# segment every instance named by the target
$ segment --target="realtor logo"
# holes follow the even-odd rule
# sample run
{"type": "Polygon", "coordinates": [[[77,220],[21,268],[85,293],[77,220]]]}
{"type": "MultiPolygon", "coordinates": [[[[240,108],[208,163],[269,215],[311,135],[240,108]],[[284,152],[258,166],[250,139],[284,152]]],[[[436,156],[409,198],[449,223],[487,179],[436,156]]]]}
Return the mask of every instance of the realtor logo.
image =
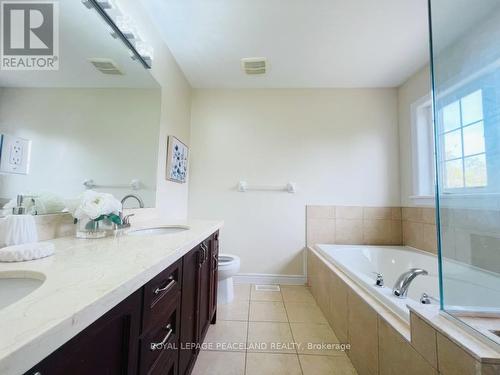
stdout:
{"type": "Polygon", "coordinates": [[[59,29],[58,20],[59,14],[58,3],[51,1],[1,1],[1,37],[0,68],[6,70],[59,70],[59,29]]]}

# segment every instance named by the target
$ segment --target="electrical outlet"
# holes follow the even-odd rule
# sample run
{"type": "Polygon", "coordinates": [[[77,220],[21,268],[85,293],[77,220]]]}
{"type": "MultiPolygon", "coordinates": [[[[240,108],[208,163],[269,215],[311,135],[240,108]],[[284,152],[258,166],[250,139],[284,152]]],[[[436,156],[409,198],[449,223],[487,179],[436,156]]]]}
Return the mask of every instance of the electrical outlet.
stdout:
{"type": "Polygon", "coordinates": [[[29,167],[31,147],[31,141],[17,137],[6,135],[2,135],[1,139],[0,162],[0,172],[4,173],[27,174],[29,173],[29,167]]]}

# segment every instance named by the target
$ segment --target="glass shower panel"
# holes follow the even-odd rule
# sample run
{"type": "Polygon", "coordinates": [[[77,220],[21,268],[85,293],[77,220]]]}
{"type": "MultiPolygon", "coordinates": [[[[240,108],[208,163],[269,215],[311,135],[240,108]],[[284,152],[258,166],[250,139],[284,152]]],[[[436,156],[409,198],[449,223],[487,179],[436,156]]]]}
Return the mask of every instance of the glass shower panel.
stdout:
{"type": "Polygon", "coordinates": [[[493,341],[500,341],[491,331],[500,330],[500,0],[430,0],[430,17],[435,129],[436,139],[437,194],[436,204],[439,218],[441,303],[442,309],[479,331],[493,341]]]}

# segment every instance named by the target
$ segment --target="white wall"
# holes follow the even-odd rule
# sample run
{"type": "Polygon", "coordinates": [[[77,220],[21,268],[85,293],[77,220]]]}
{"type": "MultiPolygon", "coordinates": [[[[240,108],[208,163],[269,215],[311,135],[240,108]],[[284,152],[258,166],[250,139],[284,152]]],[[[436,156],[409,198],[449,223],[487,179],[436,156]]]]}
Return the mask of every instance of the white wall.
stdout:
{"type": "Polygon", "coordinates": [[[194,218],[223,218],[226,224],[221,237],[221,251],[239,255],[242,259],[241,273],[256,273],[294,275],[303,275],[302,250],[305,244],[305,204],[396,206],[400,203],[398,151],[397,106],[397,89],[268,90],[195,90],[193,95],[191,137],[191,173],[189,215],[194,218]],[[240,178],[257,185],[283,185],[290,180],[296,182],[299,190],[295,195],[278,192],[236,192],[236,185],[240,178]]]}
{"type": "MultiPolygon", "coordinates": [[[[0,132],[32,140],[31,166],[29,175],[0,175],[0,198],[14,198],[18,194],[50,192],[55,193],[64,198],[74,198],[84,190],[83,181],[91,178],[98,184],[111,185],[126,184],[135,179],[139,179],[144,187],[136,193],[142,196],[148,208],[155,205],[157,146],[160,112],[160,91],[156,89],[77,89],[49,88],[45,89],[4,88],[0,90],[0,132]]],[[[120,199],[126,194],[134,192],[130,189],[98,189],[113,194],[120,199]]]]}
{"type": "Polygon", "coordinates": [[[157,30],[153,25],[150,17],[142,4],[147,0],[120,0],[119,3],[125,14],[129,14],[137,24],[142,37],[154,47],[154,55],[153,68],[151,72],[162,88],[161,118],[157,172],[157,190],[156,205],[163,217],[174,220],[186,219],[187,215],[188,191],[188,183],[180,184],[165,180],[167,135],[175,135],[186,144],[190,145],[190,122],[191,88],[183,73],[157,30]]]}
{"type": "Polygon", "coordinates": [[[398,88],[398,112],[399,134],[400,150],[401,202],[402,206],[410,207],[419,205],[417,202],[409,198],[414,195],[413,188],[412,146],[411,141],[411,129],[412,125],[411,114],[411,105],[418,100],[423,97],[430,94],[431,88],[430,70],[428,65],[410,77],[403,85],[398,88]]]}

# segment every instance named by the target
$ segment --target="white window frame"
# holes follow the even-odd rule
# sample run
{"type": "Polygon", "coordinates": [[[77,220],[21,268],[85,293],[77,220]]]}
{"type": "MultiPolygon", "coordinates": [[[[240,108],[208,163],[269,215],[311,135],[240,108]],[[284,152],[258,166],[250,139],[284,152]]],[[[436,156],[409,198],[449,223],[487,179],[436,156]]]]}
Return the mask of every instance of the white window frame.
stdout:
{"type": "Polygon", "coordinates": [[[430,206],[434,206],[435,194],[435,160],[434,137],[433,107],[431,94],[429,93],[412,104],[410,109],[411,115],[411,133],[412,177],[412,196],[409,197],[416,205],[430,206]]]}
{"type": "MultiPolygon", "coordinates": [[[[445,168],[446,161],[442,156],[439,162],[439,172],[442,176],[443,181],[443,185],[440,192],[444,195],[458,195],[463,196],[472,194],[475,195],[487,193],[491,191],[491,186],[487,177],[487,184],[483,186],[465,186],[465,167],[464,163],[465,159],[469,157],[483,154],[486,155],[486,144],[484,152],[473,155],[464,155],[464,138],[463,133],[464,129],[477,123],[482,122],[484,132],[484,112],[483,114],[483,118],[475,122],[464,125],[461,119],[460,127],[457,128],[450,131],[445,131],[442,129],[438,129],[438,133],[440,138],[440,148],[444,149],[444,134],[460,129],[462,150],[461,156],[456,158],[455,160],[461,160],[463,168],[463,178],[464,186],[460,187],[446,187],[444,184],[446,173],[446,166],[445,168]]],[[[461,103],[462,99],[468,95],[477,91],[481,91],[483,96],[483,88],[477,88],[455,99],[460,103],[460,116],[462,119],[461,103]]],[[[437,114],[440,119],[439,123],[442,123],[442,110],[437,114]]],[[[487,175],[488,177],[488,169],[487,171],[487,175]]]]}

